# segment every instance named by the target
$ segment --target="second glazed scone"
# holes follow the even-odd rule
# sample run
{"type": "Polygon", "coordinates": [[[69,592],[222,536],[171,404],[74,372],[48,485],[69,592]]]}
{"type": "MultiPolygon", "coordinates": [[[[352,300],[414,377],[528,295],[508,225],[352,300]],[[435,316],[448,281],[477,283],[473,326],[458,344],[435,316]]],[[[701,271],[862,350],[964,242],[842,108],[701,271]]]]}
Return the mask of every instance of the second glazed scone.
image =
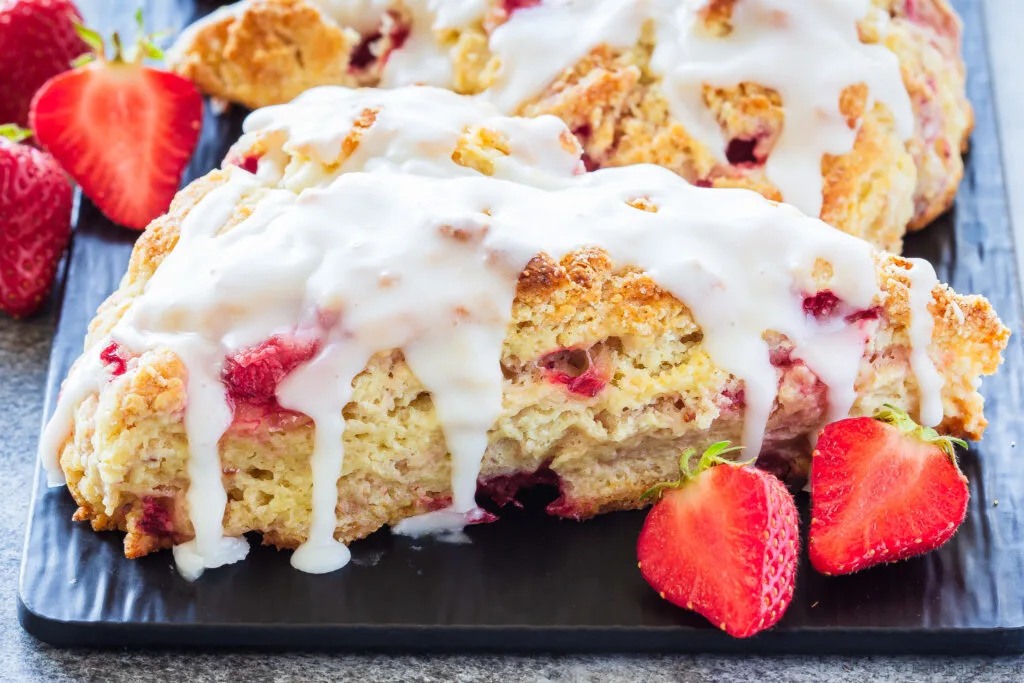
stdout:
{"type": "Polygon", "coordinates": [[[422,82],[492,99],[507,113],[559,115],[580,139],[590,168],[646,162],[664,165],[695,184],[753,189],[772,199],[782,199],[879,248],[899,253],[906,228],[921,228],[951,206],[963,171],[961,153],[973,123],[960,52],[960,21],[944,0],[555,0],[247,0],[223,9],[186,31],[171,54],[174,68],[212,95],[255,107],[286,102],[313,85],[372,85],[386,88],[422,82]]]}
{"type": "Polygon", "coordinates": [[[122,285],[100,309],[40,446],[54,481],[65,480],[79,507],[76,519],[127,532],[124,551],[132,558],[170,546],[187,577],[245,556],[244,533],[260,532],[266,544],[298,549],[292,563],[307,571],[326,571],[345,564],[345,544],[388,524],[410,533],[487,520],[474,503],[477,492],[503,501],[531,480],[556,483],[562,493],[549,512],[578,519],[640,505],[641,492],[676,471],[680,450],[726,439],[746,445],[763,466],[796,479],[806,465],[809,439],[825,421],[894,404],[945,432],[978,439],[985,427],[979,378],[996,370],[1009,334],[984,298],[959,295],[937,283],[929,264],[874,252],[867,244],[748,191],[695,188],[655,165],[580,173],[580,147],[556,118],[508,119],[486,105],[441,90],[411,88],[388,91],[323,89],[251,116],[225,167],[193,183],[139,240],[122,285]]]}

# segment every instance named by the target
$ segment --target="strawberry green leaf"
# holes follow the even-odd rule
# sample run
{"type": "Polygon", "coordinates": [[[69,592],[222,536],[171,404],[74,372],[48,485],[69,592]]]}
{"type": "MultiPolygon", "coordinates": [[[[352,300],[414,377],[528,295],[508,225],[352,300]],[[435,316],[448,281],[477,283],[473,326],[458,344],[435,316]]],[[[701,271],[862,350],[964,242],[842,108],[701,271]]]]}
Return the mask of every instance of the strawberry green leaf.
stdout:
{"type": "Polygon", "coordinates": [[[162,50],[156,46],[147,38],[141,38],[139,44],[141,49],[146,57],[157,60],[160,60],[164,59],[164,54],[162,50]]]}
{"type": "Polygon", "coordinates": [[[680,473],[680,478],[676,480],[657,484],[642,494],[639,500],[643,501],[651,498],[659,498],[665,489],[678,488],[696,477],[709,468],[716,465],[745,466],[750,465],[756,458],[741,462],[732,461],[722,456],[728,453],[742,450],[741,446],[731,446],[729,441],[721,441],[713,444],[706,449],[699,460],[696,469],[691,469],[690,462],[697,449],[687,449],[681,454],[679,463],[680,473]]]}
{"type": "Polygon", "coordinates": [[[16,143],[25,140],[33,135],[32,131],[20,127],[15,124],[4,124],[0,126],[0,138],[4,138],[16,143]]]}
{"type": "Polygon", "coordinates": [[[75,30],[81,39],[97,54],[102,54],[104,50],[104,44],[101,35],[97,32],[81,24],[75,23],[74,26],[75,30]]]}
{"type": "Polygon", "coordinates": [[[895,427],[904,433],[915,437],[924,442],[933,444],[939,447],[951,457],[955,458],[956,454],[955,447],[968,448],[966,441],[955,437],[941,435],[933,428],[920,425],[913,420],[904,410],[890,404],[886,404],[873,415],[875,419],[895,427]]]}
{"type": "Polygon", "coordinates": [[[96,60],[96,53],[85,53],[74,59],[71,63],[72,68],[78,68],[90,63],[96,60]]]}

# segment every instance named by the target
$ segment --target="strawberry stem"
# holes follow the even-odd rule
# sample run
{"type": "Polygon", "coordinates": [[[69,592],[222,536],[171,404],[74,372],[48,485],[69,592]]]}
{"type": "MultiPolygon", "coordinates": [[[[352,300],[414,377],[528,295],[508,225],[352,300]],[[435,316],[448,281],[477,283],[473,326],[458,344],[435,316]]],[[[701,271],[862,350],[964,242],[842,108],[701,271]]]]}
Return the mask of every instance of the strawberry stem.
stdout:
{"type": "Polygon", "coordinates": [[[118,32],[116,30],[112,35],[111,39],[114,49],[114,54],[112,62],[117,63],[124,61],[123,56],[123,52],[121,40],[118,32]]]}
{"type": "MultiPolygon", "coordinates": [[[[110,38],[113,46],[113,56],[109,61],[113,63],[129,63],[136,64],[147,58],[158,60],[162,60],[165,54],[155,44],[156,39],[167,36],[167,32],[145,34],[143,15],[140,7],[135,13],[135,21],[138,28],[138,35],[135,46],[126,50],[119,33],[115,31],[110,38]]],[[[75,23],[75,30],[82,39],[89,47],[91,51],[80,56],[72,62],[72,67],[77,68],[97,59],[106,60],[106,50],[103,38],[98,32],[83,25],[75,23]]]]}
{"type": "Polygon", "coordinates": [[[915,437],[924,442],[937,445],[951,457],[955,459],[956,455],[955,446],[967,449],[968,445],[964,440],[954,437],[941,435],[933,428],[920,425],[913,420],[904,410],[890,404],[885,404],[874,414],[874,419],[893,426],[902,432],[915,437]]]}
{"type": "Polygon", "coordinates": [[[689,462],[697,450],[693,448],[686,449],[681,455],[679,463],[680,473],[680,478],[676,480],[657,484],[645,492],[641,497],[641,501],[654,497],[659,498],[664,490],[671,488],[675,489],[694,479],[710,467],[719,465],[746,466],[754,462],[756,458],[740,462],[733,461],[722,457],[726,453],[742,450],[741,446],[731,446],[729,441],[721,441],[713,444],[707,448],[701,456],[695,469],[691,469],[689,462]]]}

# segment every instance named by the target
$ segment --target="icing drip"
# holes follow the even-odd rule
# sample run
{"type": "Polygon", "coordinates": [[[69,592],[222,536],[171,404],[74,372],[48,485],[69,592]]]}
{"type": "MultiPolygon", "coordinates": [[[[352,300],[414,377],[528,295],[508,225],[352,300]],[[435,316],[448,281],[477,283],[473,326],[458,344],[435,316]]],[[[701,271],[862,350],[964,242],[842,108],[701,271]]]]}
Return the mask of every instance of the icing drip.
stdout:
{"type": "Polygon", "coordinates": [[[47,475],[47,484],[51,487],[63,486],[66,482],[59,460],[62,445],[70,433],[75,411],[81,402],[97,391],[105,370],[99,353],[86,353],[75,362],[61,388],[54,411],[43,429],[38,446],[39,455],[47,475]]]}
{"type": "Polygon", "coordinates": [[[934,326],[934,319],[927,309],[932,300],[932,291],[938,284],[937,276],[931,264],[924,260],[913,259],[911,268],[907,273],[910,284],[910,302],[911,318],[909,331],[911,355],[910,360],[911,366],[919,386],[919,421],[926,426],[936,426],[942,421],[944,412],[941,397],[942,379],[928,353],[934,326]]]}
{"type": "Polygon", "coordinates": [[[335,512],[338,500],[337,482],[342,472],[344,454],[342,410],[351,398],[351,378],[360,372],[369,353],[355,353],[347,357],[330,351],[330,345],[326,350],[284,380],[277,393],[278,402],[284,407],[310,416],[315,423],[314,448],[311,465],[313,483],[311,521],[309,537],[293,554],[291,562],[295,568],[311,573],[324,573],[336,570],[347,564],[351,556],[348,548],[334,539],[337,520],[335,512]]]}
{"type": "Polygon", "coordinates": [[[165,344],[176,353],[189,370],[187,386],[187,407],[184,418],[189,447],[188,471],[189,481],[187,500],[194,529],[194,539],[174,547],[173,552],[179,570],[184,577],[191,580],[198,578],[206,568],[214,568],[245,559],[249,549],[245,538],[224,537],[223,519],[228,497],[221,480],[222,475],[218,442],[230,424],[232,416],[219,375],[219,364],[210,357],[216,353],[216,347],[205,339],[190,336],[167,339],[165,344]]]}
{"type": "MultiPolygon", "coordinates": [[[[663,168],[645,165],[575,175],[576,153],[560,146],[566,128],[552,120],[501,119],[489,105],[429,87],[394,91],[319,90],[249,117],[246,136],[285,134],[292,162],[261,160],[258,175],[231,166],[225,183],[213,190],[186,217],[177,243],[111,333],[111,339],[136,356],[158,348],[173,351],[188,368],[188,400],[184,424],[190,446],[188,503],[197,538],[174,549],[180,569],[187,576],[245,557],[245,540],[224,537],[225,503],[217,444],[232,419],[221,374],[227,356],[289,331],[316,330],[320,352],[282,381],[275,396],[283,407],[307,414],[315,424],[311,521],[308,539],[293,556],[293,566],[309,572],[328,572],[347,563],[349,550],[335,540],[338,478],[344,473],[343,408],[351,400],[353,380],[374,354],[398,349],[431,396],[451,457],[453,503],[448,509],[401,522],[396,530],[407,533],[456,528],[475,516],[474,491],[490,429],[502,411],[501,353],[520,273],[532,257],[543,252],[555,259],[583,245],[601,245],[619,266],[635,265],[688,306],[704,334],[702,345],[715,364],[744,382],[744,445],[757,454],[779,383],[764,336],[769,330],[787,335],[795,354],[828,385],[832,416],[848,412],[865,341],[841,321],[822,321],[804,311],[804,295],[816,285],[812,274],[822,258],[832,265],[827,289],[849,306],[868,309],[877,294],[874,255],[868,244],[749,191],[697,189],[663,168]],[[453,154],[474,122],[506,134],[508,154],[499,154],[491,178],[454,162],[453,154]],[[329,162],[366,108],[377,112],[339,172],[315,174],[311,169],[329,162]],[[316,183],[298,193],[266,186],[272,176],[284,182],[300,175],[316,183]],[[640,198],[657,211],[643,211],[626,203],[640,198]],[[235,209],[244,197],[249,210],[236,216],[235,209]]],[[[913,362],[920,381],[922,414],[940,407],[941,380],[927,354],[932,325],[926,307],[936,276],[925,263],[911,269],[913,362]]],[[[73,407],[101,386],[108,373],[98,358],[110,339],[102,339],[73,370],[40,447],[49,471],[59,472],[55,452],[70,432],[73,407]]]]}
{"type": "Polygon", "coordinates": [[[492,53],[498,57],[501,65],[496,81],[482,96],[493,101],[504,111],[511,113],[517,111],[526,102],[539,94],[565,69],[575,64],[597,46],[604,44],[625,49],[637,43],[644,22],[652,17],[652,0],[548,0],[538,5],[518,10],[490,36],[489,45],[492,53]]]}

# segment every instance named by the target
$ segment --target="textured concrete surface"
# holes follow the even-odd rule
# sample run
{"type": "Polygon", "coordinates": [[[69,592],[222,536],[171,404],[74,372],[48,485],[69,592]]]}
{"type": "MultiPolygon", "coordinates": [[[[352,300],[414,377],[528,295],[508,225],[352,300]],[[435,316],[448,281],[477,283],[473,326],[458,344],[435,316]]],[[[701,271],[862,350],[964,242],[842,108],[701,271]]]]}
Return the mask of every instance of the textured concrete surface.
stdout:
{"type": "MultiPolygon", "coordinates": [[[[52,309],[31,320],[16,322],[0,315],[0,456],[0,591],[0,681],[185,681],[365,681],[425,683],[436,681],[477,681],[577,683],[596,681],[775,681],[1024,681],[1024,658],[802,657],[755,658],[711,656],[374,656],[253,652],[202,653],[59,650],[41,644],[22,631],[16,620],[16,587],[34,463],[33,454],[40,422],[47,359],[55,318],[52,309]]],[[[1024,103],[1024,89],[1013,78],[1024,49],[1020,44],[1021,12],[1018,0],[986,0],[996,75],[996,93],[1008,151],[1015,140],[1024,144],[1024,120],[1014,115],[1024,103]]],[[[1024,167],[1014,154],[1006,154],[1009,187],[1024,187],[1024,167]]],[[[1017,227],[1024,226],[1024,218],[1017,191],[1010,191],[1017,227]]]]}

